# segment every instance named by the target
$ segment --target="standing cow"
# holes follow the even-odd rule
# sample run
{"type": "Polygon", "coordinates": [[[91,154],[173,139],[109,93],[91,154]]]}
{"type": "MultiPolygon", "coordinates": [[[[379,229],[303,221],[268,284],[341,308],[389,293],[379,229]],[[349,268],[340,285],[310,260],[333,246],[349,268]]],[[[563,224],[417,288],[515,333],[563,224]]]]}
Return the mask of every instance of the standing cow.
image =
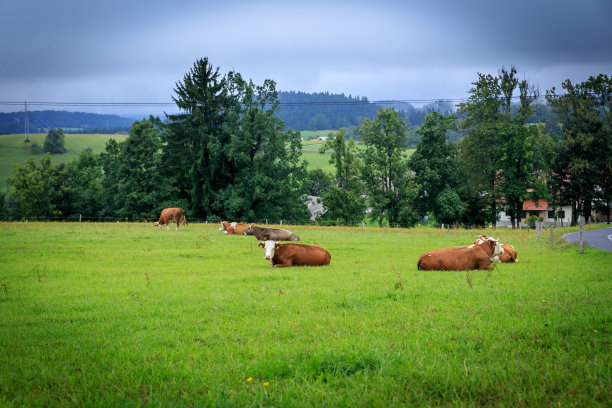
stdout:
{"type": "Polygon", "coordinates": [[[291,243],[281,244],[272,240],[268,240],[264,242],[260,242],[258,246],[265,249],[265,260],[271,260],[271,267],[277,267],[300,266],[318,266],[329,265],[331,258],[330,252],[318,246],[310,245],[295,244],[291,243]]]}
{"type": "MultiPolygon", "coordinates": [[[[502,263],[518,262],[516,249],[510,244],[500,244],[501,248],[503,249],[503,253],[493,259],[493,262],[502,263]]],[[[492,238],[485,235],[480,235],[474,243],[474,244],[481,243],[487,240],[491,240],[492,238]]]]}
{"type": "Polygon", "coordinates": [[[179,230],[179,224],[182,223],[183,231],[185,228],[186,220],[184,210],[181,208],[167,208],[162,210],[159,220],[154,224],[161,229],[162,225],[166,225],[169,231],[169,226],[171,222],[175,221],[177,225],[175,230],[179,230]]]}
{"type": "Polygon", "coordinates": [[[300,237],[288,230],[284,229],[272,228],[264,228],[258,227],[251,223],[244,235],[254,235],[257,240],[262,241],[272,240],[285,241],[299,241],[300,237]]]}
{"type": "Polygon", "coordinates": [[[432,250],[422,255],[417,262],[417,268],[420,270],[439,270],[452,271],[475,270],[490,270],[492,259],[504,251],[499,245],[498,241],[494,239],[490,239],[479,244],[475,244],[468,246],[461,246],[437,249],[432,250]]]}

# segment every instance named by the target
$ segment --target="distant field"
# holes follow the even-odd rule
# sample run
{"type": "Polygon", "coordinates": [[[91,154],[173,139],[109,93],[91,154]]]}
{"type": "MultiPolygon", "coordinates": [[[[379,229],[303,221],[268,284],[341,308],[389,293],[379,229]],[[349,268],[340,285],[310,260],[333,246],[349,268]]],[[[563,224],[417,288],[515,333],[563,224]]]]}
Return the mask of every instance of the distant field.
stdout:
{"type": "Polygon", "coordinates": [[[608,407],[612,398],[611,361],[612,253],[587,247],[582,255],[577,247],[558,240],[561,234],[577,228],[556,229],[557,241],[551,248],[547,237],[537,242],[534,231],[348,228],[283,225],[299,235],[300,243],[321,245],[331,253],[331,265],[323,267],[272,268],[253,237],[223,235],[216,224],[189,224],[185,231],[157,230],[152,223],[29,223],[0,223],[0,407],[90,406],[341,407],[483,407],[608,407]],[[419,255],[433,248],[469,244],[483,231],[517,247],[519,263],[498,265],[493,271],[424,272],[415,268],[419,255]]]}
{"type": "MultiPolygon", "coordinates": [[[[103,152],[107,141],[112,138],[122,142],[128,136],[124,134],[65,134],[65,141],[66,153],[62,154],[51,155],[53,164],[65,163],[77,156],[89,147],[95,153],[103,152]]],[[[34,154],[24,148],[24,135],[0,135],[0,183],[4,182],[13,172],[15,163],[23,165],[28,157],[34,157],[37,162],[43,157],[44,153],[34,154]]],[[[308,162],[308,167],[312,169],[318,168],[330,173],[334,173],[335,169],[329,162],[330,153],[320,154],[319,150],[325,143],[321,141],[310,142],[310,139],[327,136],[334,131],[328,130],[320,131],[302,131],[302,158],[308,162]]],[[[30,134],[31,144],[36,143],[42,148],[46,134],[30,134]]],[[[409,149],[405,151],[408,156],[413,153],[415,149],[409,149]]],[[[361,142],[356,142],[357,149],[361,147],[361,142]]]]}
{"type": "MultiPolygon", "coordinates": [[[[109,139],[115,139],[121,141],[126,139],[128,135],[120,134],[65,134],[65,143],[66,153],[51,155],[53,164],[64,163],[81,154],[85,149],[90,148],[95,154],[104,151],[106,143],[109,139]]],[[[43,157],[44,153],[36,154],[31,154],[30,150],[24,149],[24,135],[0,135],[0,182],[4,183],[5,179],[13,173],[15,163],[22,166],[29,157],[33,157],[38,162],[43,157]]],[[[46,134],[30,134],[31,143],[37,143],[42,148],[46,134]]]]}

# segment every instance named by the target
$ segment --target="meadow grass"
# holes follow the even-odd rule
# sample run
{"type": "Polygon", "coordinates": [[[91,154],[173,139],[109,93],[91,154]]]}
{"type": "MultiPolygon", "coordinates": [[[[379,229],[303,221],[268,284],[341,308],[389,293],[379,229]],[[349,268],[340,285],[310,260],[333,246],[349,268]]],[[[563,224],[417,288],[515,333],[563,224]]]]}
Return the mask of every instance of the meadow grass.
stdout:
{"type": "MultiPolygon", "coordinates": [[[[612,396],[610,373],[610,326],[612,253],[589,248],[581,255],[577,247],[558,240],[552,247],[532,231],[347,228],[284,225],[299,235],[303,244],[318,244],[332,253],[329,267],[272,268],[253,237],[223,235],[214,224],[189,224],[186,231],[158,230],[150,223],[0,223],[0,406],[138,406],[148,404],[164,406],[572,406],[609,406],[612,396]],[[519,263],[498,265],[493,271],[426,272],[415,269],[420,254],[434,248],[471,243],[480,232],[498,237],[517,248],[519,263]]],[[[564,228],[556,236],[576,230],[564,228]]]]}
{"type": "MultiPolygon", "coordinates": [[[[66,153],[62,154],[55,154],[51,155],[53,164],[65,163],[81,154],[84,151],[89,148],[96,154],[104,151],[107,141],[112,138],[118,141],[124,141],[128,136],[124,134],[65,134],[65,143],[66,153]]],[[[32,154],[30,149],[24,147],[24,134],[18,135],[0,135],[0,181],[4,182],[7,177],[12,175],[14,170],[14,164],[22,166],[29,157],[33,157],[38,164],[44,153],[32,154]]],[[[30,134],[30,141],[29,146],[34,143],[38,144],[42,150],[46,134],[30,134]]]]}

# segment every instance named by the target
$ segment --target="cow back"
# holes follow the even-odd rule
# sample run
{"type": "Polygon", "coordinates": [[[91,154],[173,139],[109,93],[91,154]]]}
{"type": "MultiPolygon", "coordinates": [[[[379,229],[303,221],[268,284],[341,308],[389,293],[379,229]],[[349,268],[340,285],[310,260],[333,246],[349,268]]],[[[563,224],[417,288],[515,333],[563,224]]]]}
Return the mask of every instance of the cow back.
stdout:
{"type": "Polygon", "coordinates": [[[318,266],[329,265],[331,260],[331,256],[329,252],[323,248],[313,245],[305,245],[288,243],[286,244],[278,244],[275,250],[274,257],[272,261],[273,265],[278,266],[318,266]]]}
{"type": "Polygon", "coordinates": [[[434,249],[420,256],[416,266],[420,270],[438,270],[453,271],[482,269],[491,269],[491,256],[495,244],[492,242],[487,242],[482,244],[434,249]]]}

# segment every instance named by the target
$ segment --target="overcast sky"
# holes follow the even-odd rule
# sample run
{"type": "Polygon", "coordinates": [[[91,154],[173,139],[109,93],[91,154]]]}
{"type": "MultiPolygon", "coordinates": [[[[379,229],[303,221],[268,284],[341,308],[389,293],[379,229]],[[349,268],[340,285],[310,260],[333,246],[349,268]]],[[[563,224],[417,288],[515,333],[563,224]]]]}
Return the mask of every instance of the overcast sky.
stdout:
{"type": "MultiPolygon", "coordinates": [[[[370,101],[452,99],[465,98],[478,73],[497,74],[501,67],[516,66],[519,76],[535,84],[542,93],[568,79],[575,83],[601,73],[612,75],[612,0],[455,0],[395,1],[389,0],[309,1],[170,1],[0,0],[0,111],[22,110],[5,102],[118,103],[170,103],[176,81],[181,81],[197,59],[205,57],[223,73],[234,70],[258,84],[269,78],[276,81],[278,90],[341,93],[368,97],[370,101]]],[[[95,107],[33,106],[33,110],[52,109],[127,114],[138,112],[170,111],[173,107],[95,107]]]]}

